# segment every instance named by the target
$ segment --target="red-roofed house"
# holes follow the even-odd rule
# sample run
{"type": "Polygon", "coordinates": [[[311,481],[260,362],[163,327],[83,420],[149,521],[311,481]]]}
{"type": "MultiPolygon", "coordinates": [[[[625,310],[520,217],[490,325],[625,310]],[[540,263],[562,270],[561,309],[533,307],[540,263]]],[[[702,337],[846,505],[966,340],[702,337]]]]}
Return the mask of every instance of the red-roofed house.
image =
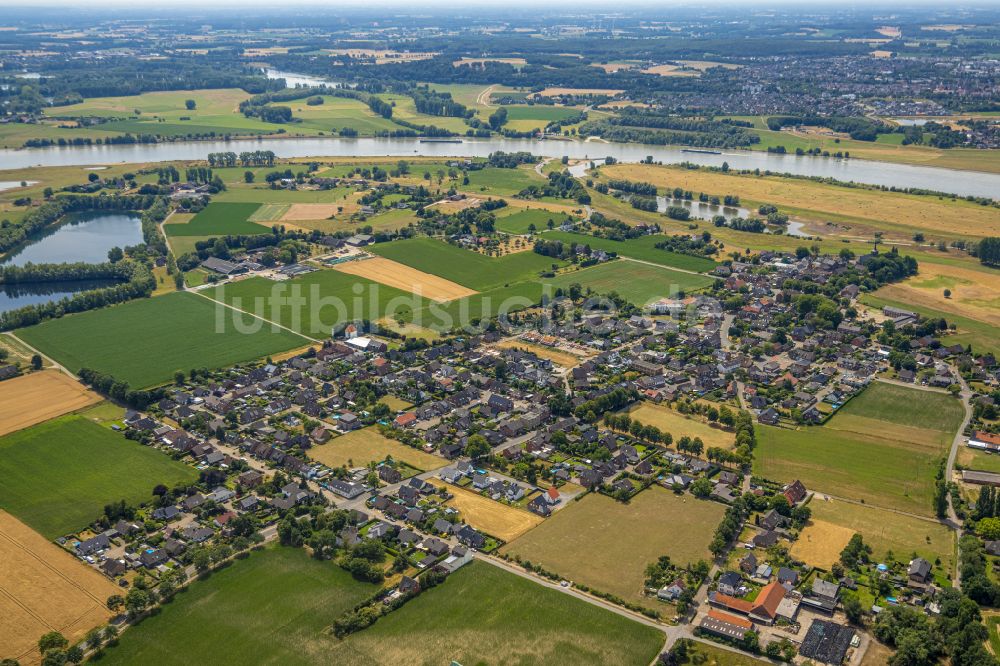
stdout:
{"type": "Polygon", "coordinates": [[[544,496],[546,502],[553,505],[558,503],[561,498],[560,494],[556,488],[552,486],[545,492],[544,496]]]}
{"type": "Polygon", "coordinates": [[[411,412],[406,412],[396,417],[394,424],[399,427],[407,427],[415,423],[417,420],[415,413],[411,412]]]}

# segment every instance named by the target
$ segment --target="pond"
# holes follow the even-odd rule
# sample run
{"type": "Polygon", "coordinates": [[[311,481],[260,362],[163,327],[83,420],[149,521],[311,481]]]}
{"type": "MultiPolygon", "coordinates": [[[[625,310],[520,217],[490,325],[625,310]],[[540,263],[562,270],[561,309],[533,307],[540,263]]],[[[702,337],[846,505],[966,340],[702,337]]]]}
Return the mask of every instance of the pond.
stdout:
{"type": "Polygon", "coordinates": [[[340,83],[326,79],[309,75],[283,71],[271,68],[265,68],[265,74],[268,79],[284,79],[287,87],[292,88],[303,86],[304,87],[315,87],[323,85],[330,87],[339,87],[340,83]]]}
{"type": "Polygon", "coordinates": [[[84,291],[103,288],[115,284],[112,280],[86,280],[84,281],[64,281],[26,284],[0,285],[0,313],[26,306],[40,304],[59,300],[65,297],[84,291]]]}
{"type": "MultiPolygon", "coordinates": [[[[744,207],[720,205],[697,201],[657,196],[657,212],[666,213],[668,206],[680,206],[689,210],[693,219],[712,221],[716,215],[722,215],[728,222],[737,217],[746,218],[755,216],[754,212],[744,207]]],[[[800,221],[789,221],[784,231],[785,235],[807,238],[812,236],[804,231],[804,223],[800,221]]],[[[773,233],[775,229],[769,228],[767,233],[773,233]]]]}
{"type": "Polygon", "coordinates": [[[64,222],[50,227],[30,237],[28,241],[10,252],[0,260],[0,264],[23,265],[27,263],[71,263],[75,262],[98,263],[107,261],[107,254],[110,248],[137,245],[143,241],[139,214],[128,212],[91,211],[69,215],[64,222]]]}
{"type": "Polygon", "coordinates": [[[0,192],[12,189],[31,186],[37,184],[38,181],[0,181],[0,192]]]}

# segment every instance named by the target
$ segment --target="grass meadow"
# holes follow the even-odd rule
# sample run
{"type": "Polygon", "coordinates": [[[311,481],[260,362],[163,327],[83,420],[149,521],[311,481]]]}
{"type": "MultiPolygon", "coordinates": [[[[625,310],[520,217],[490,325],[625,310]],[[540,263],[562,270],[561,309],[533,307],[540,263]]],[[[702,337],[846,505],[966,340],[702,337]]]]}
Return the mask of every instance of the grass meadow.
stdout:
{"type": "Polygon", "coordinates": [[[541,209],[528,209],[518,210],[514,209],[511,214],[498,216],[496,223],[496,227],[499,231],[512,234],[527,234],[531,232],[531,224],[539,232],[548,228],[548,223],[550,219],[557,228],[570,217],[563,213],[558,213],[541,209]]]}
{"type": "Polygon", "coordinates": [[[661,632],[484,563],[474,562],[452,575],[445,583],[424,593],[370,627],[339,641],[328,632],[333,620],[376,591],[377,586],[356,581],[336,565],[311,559],[303,549],[272,548],[257,552],[183,591],[159,613],[122,635],[118,645],[108,649],[98,663],[112,664],[157,663],[165,666],[198,663],[276,663],[305,666],[332,663],[372,666],[395,664],[492,663],[541,664],[570,661],[576,664],[646,666],[663,645],[661,632]]]}
{"type": "Polygon", "coordinates": [[[248,220],[261,207],[257,203],[225,203],[213,202],[199,212],[185,224],[164,224],[164,229],[168,236],[213,236],[261,234],[270,233],[270,228],[248,220]]]}
{"type": "Polygon", "coordinates": [[[122,499],[134,503],[150,500],[152,490],[158,483],[170,486],[195,481],[197,474],[194,469],[173,460],[162,453],[129,440],[122,435],[79,416],[69,415],[0,438],[0,506],[49,539],[79,531],[100,516],[104,505],[122,499]]]}
{"type": "Polygon", "coordinates": [[[720,428],[712,428],[708,422],[697,416],[682,414],[665,405],[642,401],[628,410],[628,415],[633,419],[645,425],[652,425],[672,434],[675,442],[682,436],[694,438],[699,436],[707,447],[717,446],[729,449],[733,447],[735,442],[735,435],[720,428]]]}
{"type": "Polygon", "coordinates": [[[650,182],[660,188],[680,188],[720,196],[727,194],[740,195],[744,206],[753,207],[763,203],[774,204],[787,213],[824,222],[831,221],[852,225],[899,232],[910,236],[917,231],[968,237],[1000,235],[1000,218],[990,208],[963,200],[950,200],[912,194],[860,189],[846,189],[839,186],[780,176],[748,176],[674,167],[635,165],[616,165],[601,168],[601,176],[650,182]]]}
{"type": "Polygon", "coordinates": [[[585,291],[589,289],[598,294],[608,294],[615,292],[634,305],[643,306],[653,301],[674,295],[679,291],[687,292],[712,285],[713,279],[705,276],[679,272],[665,267],[653,266],[624,259],[620,259],[580,270],[561,274],[548,281],[554,286],[566,288],[575,283],[579,283],[585,291]]]}
{"type": "MultiPolygon", "coordinates": [[[[16,331],[19,337],[74,372],[86,367],[108,373],[136,388],[149,386],[172,380],[174,373],[202,367],[216,368],[253,360],[301,346],[309,341],[291,332],[266,326],[252,333],[241,333],[235,329],[230,318],[233,313],[198,295],[187,293],[176,293],[54,319],[16,331]],[[223,315],[225,328],[221,333],[216,330],[217,314],[223,315]]],[[[252,323],[250,317],[243,317],[247,324],[252,323]]]]}
{"type": "Polygon", "coordinates": [[[373,253],[444,278],[478,291],[483,291],[504,285],[536,279],[539,273],[552,267],[553,259],[531,252],[520,252],[497,258],[490,257],[431,238],[416,238],[377,244],[368,248],[373,253]]]}
{"type": "MultiPolygon", "coordinates": [[[[855,503],[814,498],[809,504],[814,522],[806,527],[791,549],[792,555],[797,557],[800,543],[807,539],[823,538],[832,532],[846,529],[848,540],[853,533],[860,533],[866,543],[872,547],[876,558],[884,558],[890,551],[898,559],[909,559],[913,552],[934,564],[939,558],[942,564],[936,567],[950,576],[955,556],[955,540],[953,532],[943,525],[933,520],[925,520],[855,503]]],[[[826,562],[816,561],[806,563],[827,568],[838,558],[843,546],[835,554],[829,553],[826,562]]]]}
{"type": "Polygon", "coordinates": [[[792,429],[763,426],[756,428],[759,444],[755,453],[754,473],[776,481],[788,482],[798,478],[810,489],[887,508],[931,516],[934,476],[938,463],[962,418],[960,403],[947,395],[876,382],[854,399],[824,425],[792,429]]]}
{"type": "Polygon", "coordinates": [[[543,234],[544,240],[557,240],[566,243],[574,243],[588,245],[592,248],[616,253],[620,256],[627,257],[668,267],[699,272],[708,272],[718,265],[710,259],[672,252],[654,247],[657,243],[662,242],[665,237],[658,235],[649,235],[623,241],[598,238],[590,235],[569,232],[553,231],[543,234]]]}
{"type": "Polygon", "coordinates": [[[324,444],[315,446],[308,451],[309,457],[330,467],[339,467],[343,465],[350,467],[366,466],[370,462],[381,462],[388,457],[405,463],[423,471],[427,471],[443,467],[447,461],[443,459],[385,437],[374,426],[354,431],[332,439],[324,444]]]}
{"type": "Polygon", "coordinates": [[[333,564],[312,559],[304,549],[274,547],[257,552],[202,581],[195,582],[159,612],[123,634],[117,646],[108,649],[98,663],[110,665],[148,663],[179,666],[194,663],[230,664],[251,663],[276,663],[295,665],[330,663],[326,655],[338,642],[327,632],[334,619],[378,590],[378,586],[356,581],[345,571],[333,564]]]}
{"type": "Polygon", "coordinates": [[[939,318],[944,318],[948,323],[956,325],[956,333],[948,335],[942,339],[945,344],[954,344],[971,345],[976,353],[991,353],[995,355],[1000,355],[1000,336],[996,335],[997,327],[990,323],[977,319],[940,310],[916,303],[884,296],[884,290],[872,294],[864,294],[861,298],[862,303],[880,309],[885,306],[897,307],[916,312],[924,317],[939,318]]]}
{"type": "Polygon", "coordinates": [[[332,327],[340,323],[361,319],[377,320],[383,317],[393,302],[400,304],[396,313],[407,321],[411,319],[413,311],[427,305],[426,301],[407,292],[357,276],[332,270],[319,270],[294,279],[277,283],[262,277],[253,277],[217,287],[209,293],[212,298],[310,336],[325,337],[330,335],[332,327]],[[285,301],[271,300],[272,293],[284,297],[285,301]],[[357,285],[362,287],[360,294],[355,291],[357,285]]]}
{"type": "Polygon", "coordinates": [[[503,196],[515,195],[532,185],[543,184],[547,181],[536,173],[531,165],[513,169],[489,167],[468,172],[469,184],[462,187],[464,191],[481,193],[486,195],[503,196]]]}
{"type": "Polygon", "coordinates": [[[565,578],[662,611],[665,605],[643,595],[644,572],[647,565],[662,555],[669,555],[675,563],[683,565],[711,557],[708,548],[715,530],[725,510],[723,504],[695,499],[689,495],[678,496],[661,487],[653,486],[637,494],[627,505],[601,494],[589,494],[561,509],[540,525],[504,547],[503,552],[539,564],[565,578]]]}
{"type": "Polygon", "coordinates": [[[352,635],[334,648],[329,656],[338,663],[374,665],[411,664],[516,664],[530,666],[559,663],[586,666],[647,666],[663,646],[663,635],[658,629],[646,626],[555,590],[544,588],[533,582],[484,562],[475,561],[450,576],[444,584],[426,592],[366,630],[352,635]]]}

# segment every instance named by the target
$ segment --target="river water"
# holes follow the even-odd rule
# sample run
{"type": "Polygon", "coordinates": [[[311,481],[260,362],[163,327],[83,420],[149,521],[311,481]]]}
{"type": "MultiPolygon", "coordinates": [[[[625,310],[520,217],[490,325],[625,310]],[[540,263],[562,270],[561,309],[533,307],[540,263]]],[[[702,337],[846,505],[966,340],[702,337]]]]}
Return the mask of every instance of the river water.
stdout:
{"type": "Polygon", "coordinates": [[[734,169],[756,169],[902,188],[911,187],[965,195],[1000,197],[1000,174],[860,160],[773,154],[757,151],[735,151],[718,154],[691,152],[675,147],[576,141],[495,138],[483,139],[464,139],[460,142],[424,142],[411,138],[357,138],[312,137],[308,138],[222,140],[197,142],[173,142],[154,144],[77,146],[0,150],[0,165],[7,170],[34,166],[61,166],[205,159],[208,152],[271,150],[279,157],[288,158],[336,156],[447,157],[485,157],[496,151],[526,151],[540,156],[602,161],[608,155],[622,162],[639,162],[648,156],[665,163],[692,162],[700,165],[721,166],[724,162],[734,169]]]}

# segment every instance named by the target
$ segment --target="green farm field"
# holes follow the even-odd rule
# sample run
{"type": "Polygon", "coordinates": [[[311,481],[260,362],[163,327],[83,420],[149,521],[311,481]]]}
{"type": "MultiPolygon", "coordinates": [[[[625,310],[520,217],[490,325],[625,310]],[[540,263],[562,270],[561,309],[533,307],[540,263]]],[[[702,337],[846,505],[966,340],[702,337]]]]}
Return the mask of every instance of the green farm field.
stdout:
{"type": "Polygon", "coordinates": [[[487,290],[471,296],[443,303],[430,302],[422,309],[414,312],[413,323],[438,332],[444,332],[456,328],[464,330],[468,324],[493,317],[518,311],[539,303],[547,287],[537,282],[525,281],[508,286],[487,290]]]}
{"type": "Polygon", "coordinates": [[[539,564],[565,578],[663,612],[668,606],[642,595],[645,567],[662,555],[669,555],[674,562],[681,565],[711,558],[708,548],[715,530],[724,512],[724,506],[714,502],[697,500],[689,495],[678,496],[660,486],[653,486],[641,492],[626,505],[601,494],[590,494],[560,510],[540,525],[504,547],[503,552],[539,564]]]}
{"type": "Polygon", "coordinates": [[[531,232],[530,226],[534,225],[535,231],[539,232],[548,228],[548,221],[552,221],[556,228],[571,217],[567,215],[541,209],[528,209],[518,210],[514,209],[511,214],[498,216],[495,227],[500,231],[512,234],[527,234],[531,232]]]}
{"type": "Polygon", "coordinates": [[[913,441],[924,441],[944,447],[950,444],[964,417],[964,410],[959,399],[944,392],[924,390],[876,381],[858,396],[850,400],[826,425],[842,431],[867,432],[884,432],[885,423],[894,424],[896,429],[890,430],[898,439],[913,441]],[[920,404],[920,409],[914,411],[913,404],[920,404]]]}
{"type": "Polygon", "coordinates": [[[394,312],[406,320],[410,319],[413,311],[427,305],[425,300],[404,291],[360,277],[332,270],[320,270],[284,282],[276,282],[260,277],[254,277],[220,286],[207,293],[212,299],[224,302],[242,311],[256,315],[309,336],[328,337],[332,327],[343,322],[364,319],[374,321],[388,315],[387,307],[394,302],[400,305],[394,312]],[[362,287],[360,295],[354,291],[357,285],[362,287]]]}
{"type": "Polygon", "coordinates": [[[800,478],[808,488],[882,507],[924,515],[932,515],[931,499],[937,465],[962,418],[962,408],[958,401],[941,394],[875,382],[824,425],[794,430],[764,426],[757,428],[759,445],[755,454],[754,473],[776,481],[787,482],[800,478]]]}
{"type": "Polygon", "coordinates": [[[553,259],[531,252],[521,252],[494,258],[457,247],[433,238],[416,238],[377,244],[367,248],[373,253],[447,279],[472,289],[480,291],[528,280],[538,280],[538,273],[552,268],[553,259]]]}
{"type": "MultiPolygon", "coordinates": [[[[273,331],[268,324],[251,333],[241,333],[233,326],[229,310],[221,311],[226,330],[216,333],[217,305],[203,297],[188,293],[175,293],[50,320],[16,332],[17,336],[74,372],[84,367],[100,370],[137,388],[162,383],[172,379],[175,372],[204,367],[216,368],[257,359],[301,346],[309,341],[296,334],[280,329],[273,331]]],[[[253,323],[245,317],[246,325],[253,323]]]]}
{"type": "Polygon", "coordinates": [[[465,664],[518,664],[524,666],[551,664],[646,666],[663,646],[663,634],[657,629],[643,625],[552,589],[548,589],[487,563],[475,561],[450,576],[445,583],[421,595],[364,631],[352,635],[332,649],[330,657],[338,663],[371,665],[414,664],[433,665],[454,662],[465,664]]]}
{"type": "Polygon", "coordinates": [[[164,224],[164,230],[169,237],[186,236],[202,236],[248,235],[270,233],[270,228],[248,220],[259,210],[260,205],[255,203],[225,203],[213,202],[199,212],[185,224],[178,223],[164,224]]]}
{"type": "Polygon", "coordinates": [[[150,500],[152,489],[160,483],[171,486],[195,481],[197,474],[194,469],[171,459],[165,454],[126,439],[123,435],[76,415],[70,414],[0,438],[0,507],[8,511],[49,539],[80,531],[99,517],[105,504],[123,499],[132,504],[150,500]]]}
{"type": "Polygon", "coordinates": [[[313,106],[307,105],[305,99],[294,100],[280,103],[280,105],[290,107],[295,118],[299,120],[290,125],[290,131],[300,132],[304,131],[326,132],[333,133],[345,128],[356,130],[359,135],[373,136],[376,132],[398,130],[401,126],[372,112],[367,105],[358,100],[323,95],[323,104],[313,106]]]}
{"type": "Polygon", "coordinates": [[[656,244],[663,241],[665,237],[658,235],[650,235],[624,241],[620,241],[598,238],[590,235],[571,232],[551,231],[541,236],[546,240],[557,240],[566,243],[573,243],[589,245],[593,248],[616,253],[620,256],[627,257],[664,266],[699,272],[708,272],[718,264],[710,259],[672,252],[654,247],[656,244]]]}
{"type": "Polygon", "coordinates": [[[504,107],[508,113],[508,119],[504,127],[517,131],[531,131],[537,129],[542,129],[551,122],[564,120],[579,115],[579,109],[542,105],[510,105],[504,107]]]}
{"type": "Polygon", "coordinates": [[[259,183],[251,185],[240,183],[236,183],[213,197],[214,206],[223,203],[287,204],[302,203],[337,203],[342,201],[355,190],[349,188],[334,188],[327,190],[296,190],[272,189],[259,183]]]}
{"type": "Polygon", "coordinates": [[[372,666],[406,663],[431,665],[456,660],[469,664],[488,663],[545,664],[571,657],[574,664],[613,664],[646,666],[664,642],[660,632],[481,562],[474,562],[367,629],[339,641],[328,632],[333,620],[376,591],[378,586],[358,582],[334,564],[311,559],[303,549],[269,548],[195,583],[159,613],[123,635],[118,645],[108,649],[101,662],[111,664],[157,663],[169,666],[196,662],[221,664],[259,662],[307,666],[332,663],[372,666]]]}
{"type": "MultiPolygon", "coordinates": [[[[468,172],[469,184],[461,187],[465,191],[497,196],[512,196],[533,185],[543,184],[547,181],[537,174],[531,165],[527,165],[512,169],[487,167],[483,169],[468,172]]],[[[573,203],[568,200],[564,203],[573,203]]]]}
{"type": "Polygon", "coordinates": [[[713,283],[713,279],[705,276],[679,272],[665,267],[653,266],[624,259],[620,259],[580,270],[561,274],[549,281],[553,286],[567,288],[572,284],[579,283],[585,290],[590,289],[596,293],[605,295],[615,292],[629,302],[641,307],[653,301],[685,292],[706,287],[713,283]]]}
{"type": "Polygon", "coordinates": [[[378,586],[356,581],[345,571],[330,562],[323,562],[310,558],[304,549],[274,547],[257,552],[202,581],[195,582],[159,612],[123,634],[117,646],[107,649],[99,663],[110,665],[148,663],[179,666],[196,662],[220,664],[263,663],[302,665],[329,663],[324,655],[338,643],[327,631],[335,618],[378,590],[378,586]]]}
{"type": "Polygon", "coordinates": [[[840,431],[822,426],[792,430],[761,425],[757,427],[758,446],[755,452],[754,473],[778,482],[790,482],[798,478],[810,489],[883,507],[931,516],[934,476],[941,451],[922,444],[911,444],[892,439],[840,431]]]}

